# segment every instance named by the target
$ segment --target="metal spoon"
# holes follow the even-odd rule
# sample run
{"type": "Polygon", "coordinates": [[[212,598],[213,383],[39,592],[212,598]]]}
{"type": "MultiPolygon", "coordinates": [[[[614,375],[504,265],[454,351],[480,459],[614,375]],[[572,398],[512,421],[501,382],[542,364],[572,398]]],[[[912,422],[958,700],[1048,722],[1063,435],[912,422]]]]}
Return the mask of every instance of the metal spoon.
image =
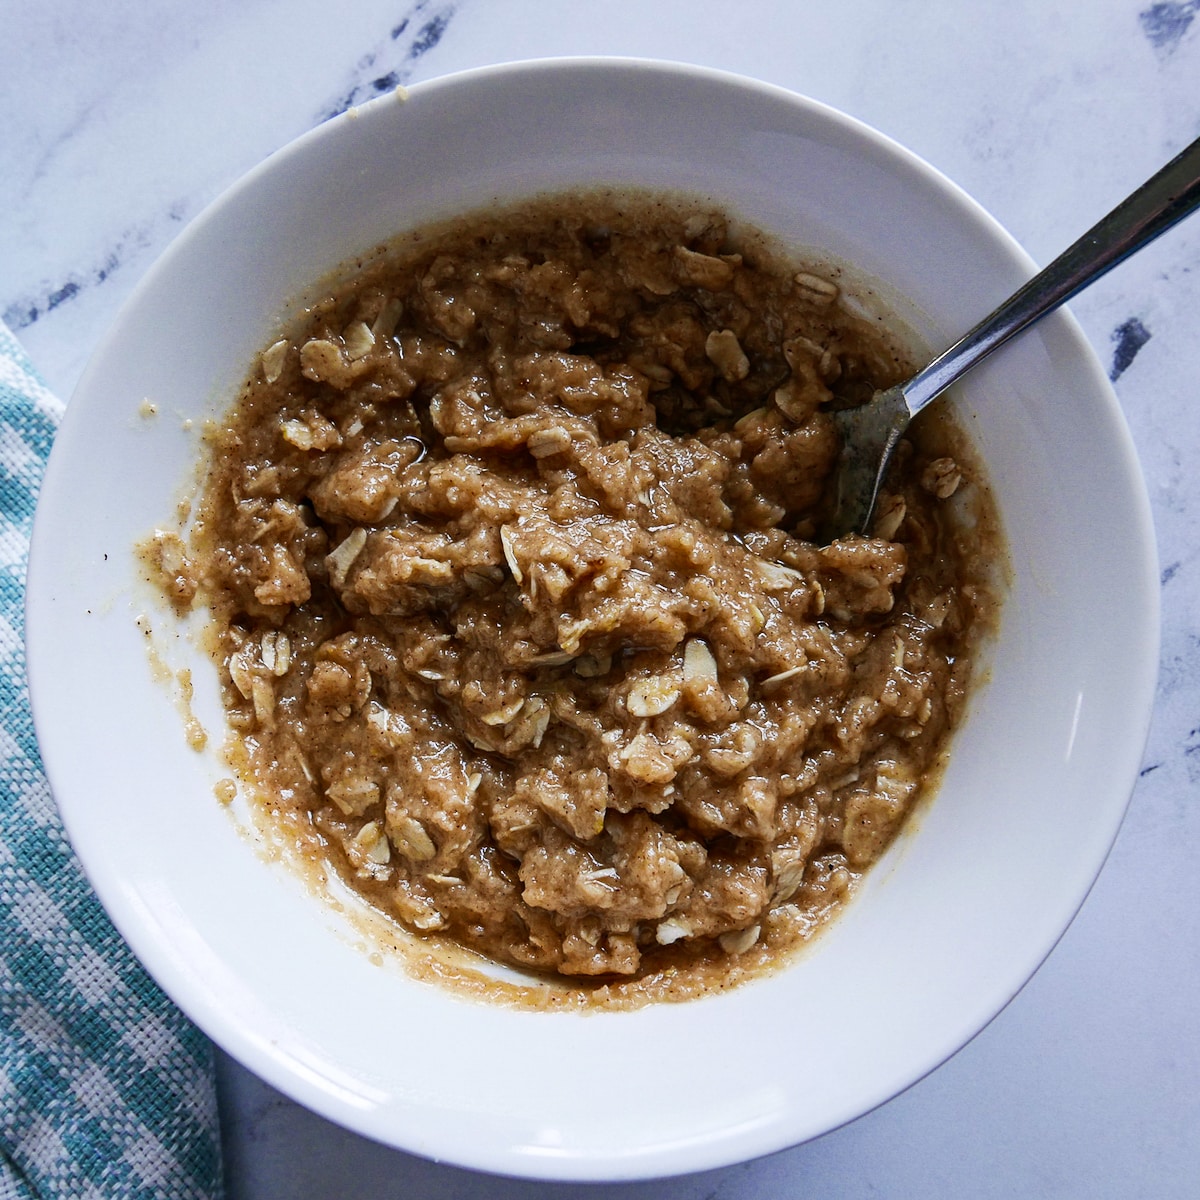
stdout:
{"type": "Polygon", "coordinates": [[[1200,138],[1132,194],[978,325],[908,381],[875,395],[869,404],[832,413],[842,439],[842,451],[836,470],[836,502],[830,525],[831,537],[867,532],[893,454],[911,419],[964,374],[1004,342],[1057,307],[1200,206],[1200,138]]]}

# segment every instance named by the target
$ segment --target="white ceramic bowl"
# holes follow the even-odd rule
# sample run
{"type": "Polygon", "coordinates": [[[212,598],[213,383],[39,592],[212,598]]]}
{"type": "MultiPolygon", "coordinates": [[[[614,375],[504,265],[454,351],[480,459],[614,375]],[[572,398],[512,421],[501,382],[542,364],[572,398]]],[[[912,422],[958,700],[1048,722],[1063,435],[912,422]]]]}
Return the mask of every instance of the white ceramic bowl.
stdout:
{"type": "MultiPolygon", "coordinates": [[[[1106,857],[1136,776],[1151,706],[1157,646],[1157,586],[1149,510],[1130,441],[1110,387],[1074,322],[1060,313],[1026,334],[966,381],[956,401],[989,469],[1011,546],[1013,581],[991,667],[958,734],[940,793],[911,836],[901,837],[847,912],[794,966],[730,994],[625,1014],[542,1014],[465,1001],[377,964],[289,872],[265,862],[212,795],[221,764],[186,747],[179,713],[152,669],[136,617],[145,610],[131,546],[170,517],[199,451],[184,423],[221,412],[288,305],[314,278],[408,226],[501,200],[588,184],[633,184],[707,194],[768,232],[850,262],[907,301],[902,314],[933,347],[944,345],[1030,274],[1031,262],[987,214],[925,163],[853,120],[779,89],[699,69],[642,62],[583,60],[505,66],[433,81],[344,114],[271,157],[186,228],[125,308],[74,395],[51,459],[35,528],[28,592],[28,645],[35,718],[49,777],[75,847],[113,920],[159,983],[216,1042],[276,1087],[333,1120],[386,1143],[467,1166],[532,1177],[617,1180],[698,1170],[760,1155],[816,1136],[888,1099],[955,1052],[1017,992],[1067,926],[1106,857]]],[[[162,656],[195,669],[201,720],[218,722],[209,665],[154,615],[162,656]]]]}

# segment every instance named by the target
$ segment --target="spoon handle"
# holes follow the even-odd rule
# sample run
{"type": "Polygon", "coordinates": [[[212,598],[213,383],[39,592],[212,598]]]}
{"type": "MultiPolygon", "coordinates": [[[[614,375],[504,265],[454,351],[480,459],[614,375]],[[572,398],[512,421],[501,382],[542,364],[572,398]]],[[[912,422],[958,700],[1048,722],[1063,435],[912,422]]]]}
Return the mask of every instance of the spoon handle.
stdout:
{"type": "Polygon", "coordinates": [[[1061,304],[1192,212],[1200,203],[1200,139],[1196,140],[993,312],[904,385],[903,392],[909,412],[912,417],[961,376],[1008,339],[1061,304]]]}

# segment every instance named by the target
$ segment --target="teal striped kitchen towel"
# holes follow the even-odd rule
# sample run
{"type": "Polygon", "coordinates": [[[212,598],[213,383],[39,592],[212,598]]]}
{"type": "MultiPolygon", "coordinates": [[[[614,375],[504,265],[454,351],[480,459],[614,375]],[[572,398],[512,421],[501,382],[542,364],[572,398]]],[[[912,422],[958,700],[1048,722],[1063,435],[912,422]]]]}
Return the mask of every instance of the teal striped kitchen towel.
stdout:
{"type": "Polygon", "coordinates": [[[62,406],[43,385],[10,331],[0,323],[0,1200],[215,1200],[222,1195],[222,1169],[211,1046],[146,975],[103,912],[68,844],[42,769],[29,710],[22,631],[25,569],[36,496],[62,406]]]}

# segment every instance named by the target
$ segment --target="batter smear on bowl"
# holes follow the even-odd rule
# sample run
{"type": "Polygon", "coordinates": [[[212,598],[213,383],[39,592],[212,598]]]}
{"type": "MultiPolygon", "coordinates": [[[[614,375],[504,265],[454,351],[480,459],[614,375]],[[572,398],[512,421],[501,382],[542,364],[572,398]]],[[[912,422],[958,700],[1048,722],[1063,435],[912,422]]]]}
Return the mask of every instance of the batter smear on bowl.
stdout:
{"type": "Polygon", "coordinates": [[[179,601],[196,592],[215,616],[217,655],[243,779],[257,796],[311,834],[312,847],[373,905],[417,934],[442,937],[507,965],[673,996],[737,979],[775,961],[837,909],[888,845],[935,774],[964,700],[977,641],[993,616],[994,521],[987,492],[947,429],[928,424],[905,449],[872,537],[817,543],[837,442],[828,411],[904,378],[910,365],[879,322],[844,304],[834,274],[790,266],[764,239],[698,207],[647,196],[551,199],[425,231],[359,265],[263,354],[236,405],[210,437],[213,458],[186,553],[164,538],[179,601]]]}

